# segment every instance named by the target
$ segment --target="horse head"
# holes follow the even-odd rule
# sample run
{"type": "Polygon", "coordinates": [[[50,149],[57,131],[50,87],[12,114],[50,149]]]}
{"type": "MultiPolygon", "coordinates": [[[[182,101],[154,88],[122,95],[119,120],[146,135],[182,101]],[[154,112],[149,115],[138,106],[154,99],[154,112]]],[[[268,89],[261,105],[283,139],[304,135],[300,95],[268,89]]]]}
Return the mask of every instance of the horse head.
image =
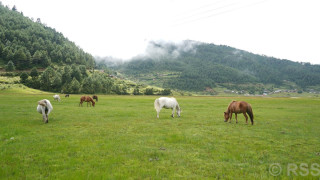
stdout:
{"type": "Polygon", "coordinates": [[[41,100],[37,102],[39,103],[38,104],[45,107],[47,106],[47,102],[45,100],[41,100]]]}
{"type": "Polygon", "coordinates": [[[176,111],[178,117],[180,117],[180,115],[182,111],[182,109],[181,108],[177,109],[177,113],[176,111]]]}
{"type": "Polygon", "coordinates": [[[229,112],[224,112],[224,122],[227,122],[229,118],[229,112]]]}

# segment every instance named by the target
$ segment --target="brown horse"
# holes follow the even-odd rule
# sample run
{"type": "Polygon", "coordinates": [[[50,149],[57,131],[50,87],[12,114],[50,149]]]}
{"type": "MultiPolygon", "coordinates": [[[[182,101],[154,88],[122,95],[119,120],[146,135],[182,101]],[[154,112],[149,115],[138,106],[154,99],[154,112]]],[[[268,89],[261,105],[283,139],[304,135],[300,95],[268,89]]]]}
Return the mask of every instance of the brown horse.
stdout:
{"type": "Polygon", "coordinates": [[[224,116],[225,120],[223,121],[228,122],[229,118],[231,124],[232,114],[233,113],[235,113],[236,123],[238,123],[237,117],[237,113],[238,114],[242,112],[246,119],[246,123],[248,123],[248,118],[247,114],[249,115],[252,125],[254,124],[253,118],[253,112],[250,104],[246,102],[242,101],[232,101],[229,105],[226,112],[224,112],[224,116]]]}
{"type": "Polygon", "coordinates": [[[95,98],[98,103],[98,96],[97,95],[93,95],[92,97],[94,100],[95,98]]]}
{"type": "Polygon", "coordinates": [[[93,100],[90,96],[82,96],[80,99],[79,107],[81,103],[81,107],[82,105],[82,104],[84,101],[87,102],[87,106],[88,108],[88,103],[89,103],[91,107],[91,102],[93,107],[95,106],[95,102],[93,100]]]}

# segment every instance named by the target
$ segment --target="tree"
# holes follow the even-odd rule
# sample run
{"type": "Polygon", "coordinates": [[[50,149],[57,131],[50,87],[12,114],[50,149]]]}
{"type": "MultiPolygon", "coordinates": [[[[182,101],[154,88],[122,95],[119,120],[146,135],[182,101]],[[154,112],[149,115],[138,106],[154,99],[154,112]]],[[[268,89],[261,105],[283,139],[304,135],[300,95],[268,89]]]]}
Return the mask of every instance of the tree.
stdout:
{"type": "Polygon", "coordinates": [[[72,78],[74,79],[71,81],[70,87],[71,93],[72,93],[76,94],[80,92],[80,88],[81,86],[79,82],[78,82],[76,78],[72,78]]]}
{"type": "Polygon", "coordinates": [[[21,83],[25,83],[27,80],[29,75],[25,72],[24,72],[20,75],[20,79],[21,83]]]}
{"type": "Polygon", "coordinates": [[[145,93],[143,94],[148,95],[154,95],[154,89],[152,88],[146,88],[145,93]]]}
{"type": "Polygon", "coordinates": [[[30,63],[30,59],[28,59],[24,51],[20,48],[19,50],[15,52],[13,58],[16,63],[17,69],[19,69],[20,70],[29,68],[30,63]]]}
{"type": "Polygon", "coordinates": [[[12,8],[12,11],[17,11],[16,5],[15,4],[12,8]]]}
{"type": "Polygon", "coordinates": [[[171,95],[172,93],[170,89],[165,89],[161,91],[160,90],[160,95],[171,95]]]}
{"type": "Polygon", "coordinates": [[[10,72],[15,70],[15,66],[13,62],[12,63],[11,59],[5,67],[6,71],[10,72]]]}
{"type": "Polygon", "coordinates": [[[62,84],[61,75],[59,72],[56,72],[53,78],[52,86],[53,90],[56,90],[54,91],[59,92],[61,88],[62,84]]]}
{"type": "Polygon", "coordinates": [[[136,87],[133,92],[133,95],[141,95],[140,91],[138,87],[136,87]]]}
{"type": "Polygon", "coordinates": [[[41,63],[42,59],[42,55],[41,51],[38,50],[33,54],[32,59],[32,64],[35,65],[39,65],[41,63]]]}
{"type": "Polygon", "coordinates": [[[84,65],[80,65],[79,68],[80,71],[83,78],[88,76],[87,72],[86,71],[86,67],[84,65]]]}
{"type": "Polygon", "coordinates": [[[63,70],[62,79],[62,84],[69,83],[72,81],[71,72],[72,71],[70,67],[71,66],[65,66],[63,70]]]}
{"type": "Polygon", "coordinates": [[[54,69],[50,67],[48,67],[42,74],[41,79],[40,77],[41,85],[42,83],[41,89],[46,90],[52,90],[53,88],[53,86],[52,88],[55,77],[55,74],[56,76],[54,69]]]}
{"type": "Polygon", "coordinates": [[[39,74],[36,67],[33,67],[30,73],[30,76],[33,78],[31,79],[36,79],[37,78],[39,74]]]}
{"type": "Polygon", "coordinates": [[[81,88],[83,93],[91,94],[95,93],[95,91],[93,85],[93,79],[90,77],[88,77],[84,79],[82,84],[82,88],[81,88]]]}
{"type": "Polygon", "coordinates": [[[75,78],[79,81],[77,82],[81,82],[82,78],[81,72],[79,68],[79,67],[74,64],[71,66],[72,71],[71,74],[72,79],[73,78],[75,78]]]}

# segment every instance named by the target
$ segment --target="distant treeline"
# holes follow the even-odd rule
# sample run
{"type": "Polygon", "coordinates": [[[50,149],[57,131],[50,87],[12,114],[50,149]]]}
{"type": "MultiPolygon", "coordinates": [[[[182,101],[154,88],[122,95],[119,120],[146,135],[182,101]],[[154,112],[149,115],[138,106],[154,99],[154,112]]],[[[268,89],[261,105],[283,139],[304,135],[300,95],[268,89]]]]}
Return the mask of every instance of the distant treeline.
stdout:
{"type": "Polygon", "coordinates": [[[0,1],[0,65],[6,65],[11,60],[14,64],[17,70],[29,69],[33,67],[48,67],[51,63],[60,65],[71,64],[85,65],[87,67],[94,67],[94,58],[89,54],[85,52],[54,29],[47,26],[41,22],[39,17],[35,22],[34,20],[23,16],[23,12],[18,12],[14,5],[11,10],[3,6],[0,1]]]}
{"type": "Polygon", "coordinates": [[[178,57],[174,57],[170,56],[170,52],[175,52],[179,47],[172,45],[160,46],[156,46],[169,53],[165,56],[154,58],[139,58],[125,63],[116,67],[117,70],[125,74],[139,78],[142,74],[168,72],[166,71],[178,72],[179,76],[167,79],[163,82],[163,87],[185,90],[198,91],[202,91],[208,88],[213,88],[218,84],[223,86],[232,84],[237,86],[241,84],[268,84],[281,85],[285,82],[291,81],[300,87],[304,88],[309,86],[320,85],[320,66],[307,63],[300,63],[287,60],[282,60],[270,57],[254,54],[226,46],[220,46],[212,44],[198,43],[194,43],[192,51],[180,51],[178,57]]]}
{"type": "MultiPolygon", "coordinates": [[[[123,81],[113,79],[111,76],[106,73],[98,71],[90,72],[87,71],[85,65],[77,65],[73,64],[72,66],[67,65],[63,67],[59,66],[50,66],[42,72],[38,72],[37,68],[32,68],[31,73],[25,72],[20,73],[20,82],[31,88],[47,91],[59,93],[77,94],[81,93],[88,94],[110,94],[127,95],[131,94],[136,95],[171,95],[171,89],[157,90],[150,88],[146,88],[143,90],[140,85],[132,84],[128,84],[123,81]],[[129,87],[133,88],[133,92],[129,92],[129,87]]],[[[15,72],[8,72],[3,75],[9,76],[15,72]]]]}

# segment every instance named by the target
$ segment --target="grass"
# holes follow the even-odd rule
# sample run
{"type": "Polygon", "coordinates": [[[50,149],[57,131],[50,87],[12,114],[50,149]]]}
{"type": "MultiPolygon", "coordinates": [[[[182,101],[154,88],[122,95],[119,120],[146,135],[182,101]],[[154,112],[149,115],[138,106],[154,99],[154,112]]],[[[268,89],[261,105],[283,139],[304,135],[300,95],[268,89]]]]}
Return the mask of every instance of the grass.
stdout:
{"type": "MultiPolygon", "coordinates": [[[[288,163],[316,163],[320,164],[320,110],[320,98],[265,98],[235,97],[231,98],[215,97],[176,97],[182,109],[182,116],[178,118],[170,118],[171,110],[163,109],[160,114],[160,119],[156,119],[156,113],[153,107],[155,96],[108,96],[100,95],[95,107],[78,107],[80,95],[71,95],[69,99],[62,97],[62,102],[53,101],[52,94],[0,93],[0,178],[9,179],[155,179],[178,179],[182,178],[193,179],[268,179],[275,178],[269,172],[269,166],[273,163],[279,163],[283,170],[277,178],[286,179],[295,178],[295,176],[287,176],[286,168],[288,163]],[[223,123],[223,112],[231,100],[244,100],[252,104],[255,117],[255,126],[246,125],[243,115],[238,115],[239,123],[235,125],[235,120],[231,123],[223,123]],[[36,112],[37,101],[44,98],[50,99],[54,108],[47,125],[42,122],[42,116],[36,112]]],[[[310,175],[301,178],[316,178],[310,175]]]]}

